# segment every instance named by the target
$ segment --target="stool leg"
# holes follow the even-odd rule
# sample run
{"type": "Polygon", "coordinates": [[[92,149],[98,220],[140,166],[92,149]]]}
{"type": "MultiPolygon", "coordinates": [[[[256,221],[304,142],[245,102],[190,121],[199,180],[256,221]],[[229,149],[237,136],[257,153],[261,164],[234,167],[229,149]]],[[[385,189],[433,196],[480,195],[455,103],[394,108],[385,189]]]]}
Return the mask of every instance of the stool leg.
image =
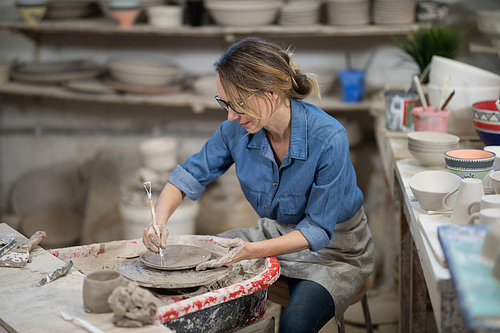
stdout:
{"type": "Polygon", "coordinates": [[[341,316],[340,320],[336,321],[337,322],[338,332],[339,333],[345,333],[345,327],[344,318],[342,314],[342,318],[341,316]]]}
{"type": "Polygon", "coordinates": [[[363,312],[364,313],[366,329],[367,329],[367,333],[373,333],[373,328],[367,300],[366,293],[361,300],[363,312]]]}

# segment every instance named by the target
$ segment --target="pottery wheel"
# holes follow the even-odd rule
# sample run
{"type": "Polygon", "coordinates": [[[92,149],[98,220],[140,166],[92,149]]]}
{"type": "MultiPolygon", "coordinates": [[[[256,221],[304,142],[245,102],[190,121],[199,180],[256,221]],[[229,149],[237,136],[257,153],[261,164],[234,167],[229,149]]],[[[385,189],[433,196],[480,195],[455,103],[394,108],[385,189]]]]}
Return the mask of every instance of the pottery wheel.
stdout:
{"type": "MultiPolygon", "coordinates": [[[[119,265],[118,270],[128,279],[138,283],[141,286],[151,288],[176,289],[188,288],[211,284],[222,279],[228,275],[230,271],[230,267],[223,267],[201,271],[197,271],[193,268],[191,269],[170,271],[160,270],[146,266],[139,257],[132,259],[124,259],[119,265]]],[[[216,258],[221,255],[213,254],[211,258],[216,258]]]]}
{"type": "Polygon", "coordinates": [[[199,247],[187,245],[168,245],[163,251],[163,261],[162,263],[160,254],[149,251],[143,252],[140,257],[141,261],[147,266],[162,270],[179,270],[192,268],[205,261],[209,260],[211,257],[210,251],[199,247]]]}

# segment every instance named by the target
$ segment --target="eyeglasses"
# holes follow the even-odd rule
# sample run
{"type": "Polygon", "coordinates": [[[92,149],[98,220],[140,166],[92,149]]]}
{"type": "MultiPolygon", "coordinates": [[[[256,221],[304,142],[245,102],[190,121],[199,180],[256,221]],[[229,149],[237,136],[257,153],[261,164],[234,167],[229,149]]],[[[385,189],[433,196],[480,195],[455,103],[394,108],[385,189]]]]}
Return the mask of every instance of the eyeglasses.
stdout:
{"type": "MultiPolygon", "coordinates": [[[[216,95],[215,98],[216,100],[223,109],[227,111],[225,112],[229,112],[229,108],[230,108],[237,114],[243,115],[246,112],[237,111],[235,107],[233,106],[231,102],[227,102],[223,100],[218,96],[220,95],[216,95]]],[[[243,103],[240,104],[240,105],[241,106],[243,103]]]]}

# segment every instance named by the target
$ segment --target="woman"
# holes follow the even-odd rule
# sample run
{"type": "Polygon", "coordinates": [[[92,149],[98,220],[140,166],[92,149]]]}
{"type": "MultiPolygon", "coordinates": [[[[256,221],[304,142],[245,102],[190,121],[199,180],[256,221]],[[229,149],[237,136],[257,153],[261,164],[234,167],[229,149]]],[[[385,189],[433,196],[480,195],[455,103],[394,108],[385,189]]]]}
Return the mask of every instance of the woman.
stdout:
{"type": "MultiPolygon", "coordinates": [[[[230,230],[218,236],[241,239],[231,251],[233,255],[229,262],[218,263],[228,265],[246,259],[276,256],[280,262],[282,275],[288,278],[290,293],[289,303],[281,317],[280,332],[316,332],[334,316],[340,318],[373,269],[373,242],[363,209],[363,196],[356,184],[356,175],[349,156],[349,147],[346,132],[340,123],[319,108],[302,100],[314,91],[320,95],[316,80],[303,74],[293,61],[289,52],[276,45],[251,36],[231,46],[215,64],[218,94],[215,98],[228,113],[228,118],[205,144],[200,152],[188,158],[182,166],[177,166],[159,197],[156,212],[159,225],[164,226],[185,195],[194,200],[198,199],[207,185],[225,172],[233,163],[244,195],[261,218],[255,228],[230,230]]],[[[143,232],[143,242],[151,251],[158,252],[159,243],[151,224],[143,232]]],[[[162,227],[161,244],[165,245],[168,232],[162,227]]]]}

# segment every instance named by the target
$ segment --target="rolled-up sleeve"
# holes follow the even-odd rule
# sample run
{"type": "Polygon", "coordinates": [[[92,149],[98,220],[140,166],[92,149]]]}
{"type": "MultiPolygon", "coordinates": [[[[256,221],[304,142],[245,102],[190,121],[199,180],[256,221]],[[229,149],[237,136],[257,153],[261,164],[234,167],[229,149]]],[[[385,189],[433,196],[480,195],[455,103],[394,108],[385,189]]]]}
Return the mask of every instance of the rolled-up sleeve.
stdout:
{"type": "Polygon", "coordinates": [[[329,245],[330,241],[330,238],[325,229],[321,227],[310,221],[306,218],[299,223],[295,228],[300,231],[308,241],[311,247],[311,250],[315,252],[320,250],[325,247],[329,245]]]}
{"type": "Polygon", "coordinates": [[[205,186],[201,185],[190,173],[185,170],[182,166],[178,165],[174,171],[167,180],[181,191],[186,194],[186,196],[193,200],[197,200],[203,193],[205,189],[205,186]]]}

